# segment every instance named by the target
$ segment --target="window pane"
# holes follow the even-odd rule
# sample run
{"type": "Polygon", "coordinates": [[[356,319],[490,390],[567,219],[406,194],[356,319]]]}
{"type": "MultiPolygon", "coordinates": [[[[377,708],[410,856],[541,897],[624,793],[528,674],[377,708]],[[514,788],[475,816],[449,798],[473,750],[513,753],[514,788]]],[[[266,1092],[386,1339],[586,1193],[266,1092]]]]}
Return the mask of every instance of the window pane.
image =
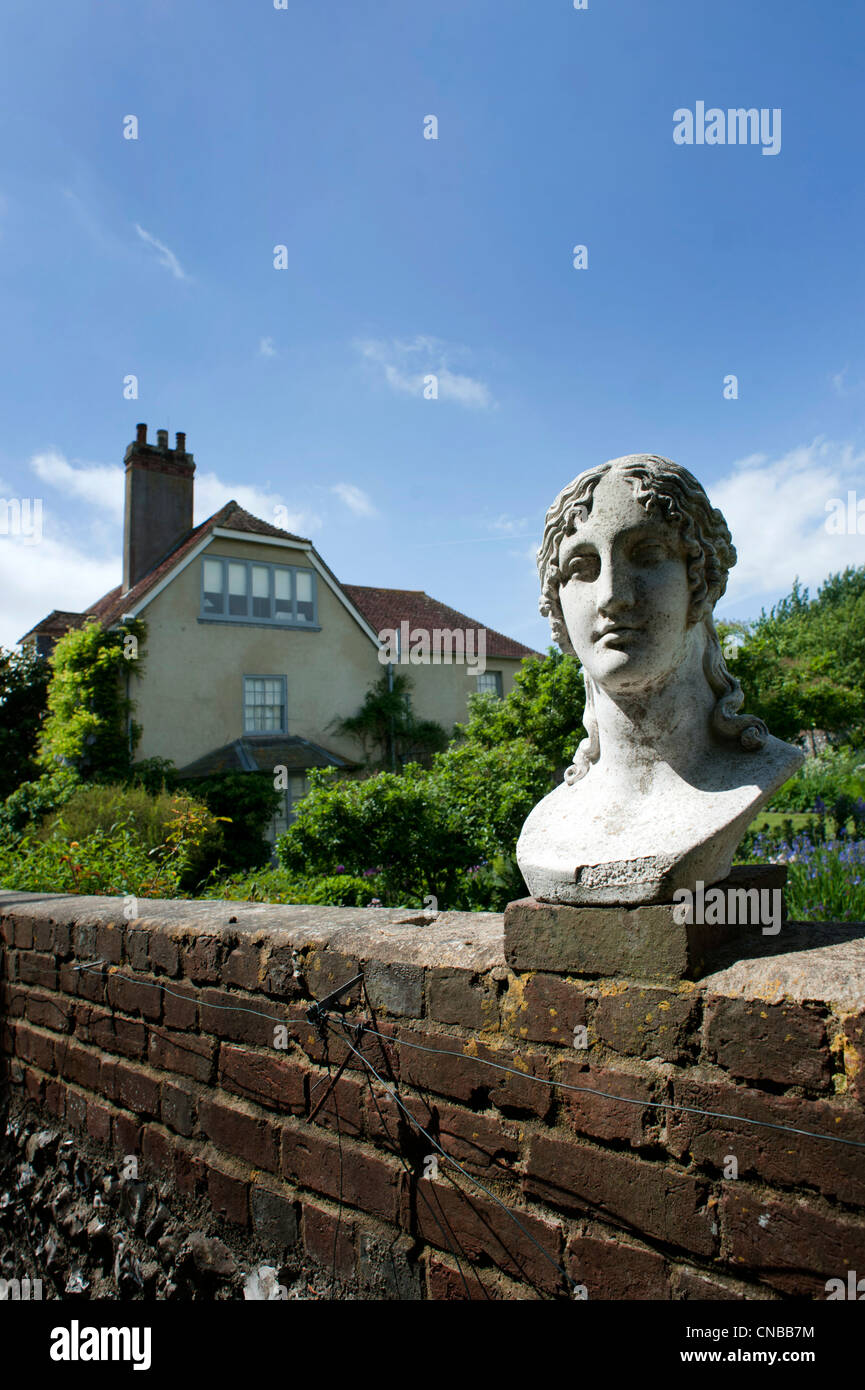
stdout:
{"type": "Polygon", "coordinates": [[[244,678],[244,732],[282,732],[285,727],[284,689],[282,678],[244,678]]]}
{"type": "Polygon", "coordinates": [[[308,570],[301,570],[296,573],[297,597],[297,617],[299,621],[313,622],[314,618],[314,599],[313,576],[312,572],[308,570]]]}
{"type": "Polygon", "coordinates": [[[485,692],[493,694],[499,698],[502,698],[502,677],[501,672],[487,672],[477,677],[477,689],[480,694],[485,692]]]}
{"type": "Polygon", "coordinates": [[[224,610],[224,571],[222,563],[217,560],[205,559],[203,571],[203,613],[223,614],[224,610]]]}
{"type": "Polygon", "coordinates": [[[290,571],[285,569],[276,569],[274,573],[275,591],[274,616],[281,621],[290,621],[293,615],[292,610],[292,593],[291,584],[292,576],[290,571]]]}
{"type": "Polygon", "coordinates": [[[251,569],[252,579],[252,613],[254,617],[269,619],[271,615],[270,594],[270,572],[267,566],[260,565],[253,565],[251,569]]]}
{"type": "Polygon", "coordinates": [[[248,599],[247,595],[248,579],[248,573],[246,564],[236,562],[228,562],[228,611],[230,615],[243,616],[248,615],[248,599]]]}

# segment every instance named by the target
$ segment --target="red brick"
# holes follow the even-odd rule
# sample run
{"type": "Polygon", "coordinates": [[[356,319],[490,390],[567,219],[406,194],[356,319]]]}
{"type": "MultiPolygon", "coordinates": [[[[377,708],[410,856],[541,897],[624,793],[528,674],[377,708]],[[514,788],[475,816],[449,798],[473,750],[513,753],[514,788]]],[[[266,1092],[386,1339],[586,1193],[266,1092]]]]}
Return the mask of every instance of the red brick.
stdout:
{"type": "Polygon", "coordinates": [[[284,1009],[259,998],[206,988],[201,995],[201,1030],[221,1038],[263,1047],[272,1047],[274,1043],[274,1030],[278,1025],[287,1023],[284,1009]]]}
{"type": "Polygon", "coordinates": [[[472,1264],[486,1259],[505,1274],[538,1289],[553,1291],[562,1289],[565,1281],[559,1267],[561,1263],[561,1229],[558,1223],[509,1204],[507,1212],[484,1196],[463,1179],[457,1179],[465,1190],[457,1190],[448,1180],[442,1178],[422,1183],[425,1201],[418,1200],[415,1215],[416,1232],[425,1242],[442,1249],[455,1251],[460,1260],[472,1264]]]}
{"type": "Polygon", "coordinates": [[[125,1062],[116,1062],[113,1069],[113,1082],[110,1097],[138,1114],[156,1118],[159,1114],[159,1082],[156,1077],[125,1062]]]}
{"type": "MultiPolygon", "coordinates": [[[[486,1175],[513,1176],[513,1163],[519,1154],[519,1130],[516,1122],[505,1120],[496,1112],[481,1114],[441,1101],[404,1094],[399,1099],[418,1125],[437,1141],[448,1155],[465,1168],[486,1175]]],[[[375,1142],[406,1149],[405,1129],[410,1130],[411,1154],[405,1155],[421,1175],[422,1159],[436,1150],[410,1122],[391,1096],[384,1093],[376,1083],[371,1094],[367,1087],[365,1099],[367,1133],[375,1142]]],[[[439,1169],[447,1167],[447,1161],[439,1155],[439,1169]]]]}
{"type": "Polygon", "coordinates": [[[524,1191],[567,1210],[612,1216],[636,1232],[700,1254],[713,1254],[718,1242],[705,1183],[660,1164],[573,1141],[567,1142],[536,1133],[530,1140],[524,1191]]]}
{"type": "Polygon", "coordinates": [[[221,938],[203,936],[190,940],[185,940],[182,944],[182,966],[184,975],[197,984],[216,983],[222,979],[222,971],[226,953],[226,944],[221,938]]]}
{"type": "Polygon", "coordinates": [[[287,1124],[282,1135],[281,1172],[287,1178],[298,1185],[338,1200],[341,1192],[344,1203],[395,1222],[400,1211],[403,1171],[398,1163],[368,1152],[358,1146],[355,1141],[342,1139],[341,1152],[336,1138],[319,1130],[287,1124]]]}
{"type": "Polygon", "coordinates": [[[114,965],[119,965],[123,958],[123,927],[110,923],[96,927],[95,955],[100,958],[114,965]]]}
{"type": "Polygon", "coordinates": [[[446,1024],[459,1025],[473,1029],[497,1028],[499,1023],[499,1008],[497,995],[490,979],[467,970],[433,968],[428,971],[426,979],[427,1013],[430,1018],[446,1024]]]}
{"type": "Polygon", "coordinates": [[[163,931],[155,931],[150,934],[149,947],[149,958],[151,967],[155,972],[174,977],[180,974],[180,955],[177,941],[163,931]]]}
{"type": "Polygon", "coordinates": [[[64,1077],[77,1083],[86,1089],[98,1093],[100,1089],[100,1080],[101,1058],[99,1053],[70,1041],[58,1048],[58,1069],[64,1077]]]}
{"type": "Polygon", "coordinates": [[[344,1074],[334,1083],[335,1069],[331,1070],[330,1078],[326,1073],[310,1073],[310,1091],[309,1100],[310,1114],[320,1103],[321,1107],[314,1116],[314,1123],[330,1129],[339,1129],[342,1133],[355,1137],[361,1137],[366,1130],[365,1106],[368,1088],[364,1079],[344,1074]]]}
{"type": "Polygon", "coordinates": [[[175,1149],[173,1137],[157,1126],[148,1125],[143,1129],[141,1144],[142,1155],[147,1172],[150,1176],[172,1174],[174,1166],[175,1149]]]}
{"type": "Polygon", "coordinates": [[[40,1026],[62,1033],[68,1032],[71,1026],[75,1007],[73,1001],[61,996],[51,996],[32,992],[27,995],[26,1004],[26,1012],[28,1020],[40,1026]]]}
{"type": "Polygon", "coordinates": [[[140,1153],[142,1126],[140,1120],[119,1110],[113,1116],[113,1147],[122,1154],[135,1154],[140,1153]]]}
{"type": "Polygon", "coordinates": [[[104,1003],[106,991],[106,975],[104,967],[100,966],[94,968],[80,969],[75,972],[75,976],[77,983],[77,995],[94,1003],[104,1003]]]}
{"type": "Polygon", "coordinates": [[[696,1055],[698,1045],[701,996],[693,985],[684,982],[679,990],[645,986],[630,985],[599,997],[592,1021],[592,1029],[596,1036],[618,1052],[630,1056],[661,1059],[672,1062],[683,1062],[696,1055]]]}
{"type": "Polygon", "coordinates": [[[239,1105],[231,1105],[202,1096],[199,1113],[202,1131],[223,1151],[244,1159],[254,1167],[274,1172],[277,1166],[277,1131],[269,1120],[257,1116],[239,1105]]]}
{"type": "Polygon", "coordinates": [[[647,1074],[640,1075],[585,1062],[568,1061],[558,1072],[557,1080],[571,1086],[584,1088],[578,1091],[560,1090],[560,1094],[567,1124],[575,1131],[602,1140],[618,1140],[639,1148],[655,1144],[666,1112],[638,1104],[618,1103],[608,1097],[620,1096],[643,1102],[661,1101],[665,1098],[663,1082],[655,1081],[647,1074]],[[598,1091],[606,1094],[596,1096],[592,1091],[598,1091]]]}
{"type": "Polygon", "coordinates": [[[756,1272],[762,1281],[788,1294],[822,1299],[826,1298],[825,1283],[828,1278],[846,1279],[849,1270],[865,1271],[865,1228],[860,1218],[844,1216],[818,1203],[790,1197],[763,1196],[743,1183],[729,1184],[721,1200],[721,1212],[726,1246],[733,1268],[742,1275],[744,1269],[756,1272]]]}
{"type": "Polygon", "coordinates": [[[132,979],[124,975],[109,974],[107,982],[107,997],[111,1007],[123,1013],[138,1015],[149,1020],[158,1020],[161,1015],[161,987],[154,981],[132,979]]]}
{"type": "Polygon", "coordinates": [[[306,1105],[305,1079],[307,1070],[286,1057],[284,1052],[273,1050],[267,1053],[255,1052],[248,1049],[222,1044],[219,1057],[219,1084],[225,1089],[270,1108],[275,1108],[285,1113],[305,1113],[306,1105]]]}
{"type": "Polygon", "coordinates": [[[107,1144],[111,1141],[112,1109],[98,1101],[87,1099],[87,1115],[86,1126],[88,1134],[96,1141],[107,1144]]]}
{"type": "Polygon", "coordinates": [[[427,1296],[430,1301],[450,1301],[529,1300],[533,1294],[526,1287],[513,1284],[496,1271],[485,1269],[481,1272],[463,1261],[458,1265],[456,1261],[430,1251],[427,1257],[427,1296]]]}
{"type": "Polygon", "coordinates": [[[510,978],[508,991],[502,1002],[502,1018],[507,1031],[527,1041],[559,1043],[569,1047],[573,1045],[575,1027],[587,1025],[590,998],[583,988],[562,977],[540,973],[534,975],[510,978]]]}
{"type": "Polygon", "coordinates": [[[735,1076],[751,1080],[826,1089],[830,1081],[832,1066],[823,1016],[816,1008],[789,1002],[770,1004],[760,1000],[720,997],[712,997],[706,1002],[705,1043],[708,1057],[735,1076]]]}
{"type": "Polygon", "coordinates": [[[355,1272],[355,1224],[349,1213],[343,1210],[339,1215],[310,1201],[304,1201],[302,1205],[303,1242],[307,1253],[314,1259],[329,1269],[333,1268],[338,1277],[350,1280],[355,1272]]]}
{"type": "Polygon", "coordinates": [[[225,963],[223,978],[223,982],[255,993],[260,987],[260,947],[245,941],[229,954],[225,963]]]}
{"type": "Polygon", "coordinates": [[[8,1019],[24,1017],[30,993],[27,989],[11,984],[5,983],[0,994],[2,1001],[2,1013],[8,1019]]]}
{"type": "Polygon", "coordinates": [[[843,1017],[843,1052],[848,1092],[859,1104],[865,1105],[865,1011],[855,1016],[851,1015],[843,1017]]]}
{"type": "Polygon", "coordinates": [[[174,1156],[174,1182],[183,1196],[193,1198],[204,1189],[206,1174],[206,1165],[194,1146],[177,1141],[174,1156]]]}
{"type": "Polygon", "coordinates": [[[147,1038],[147,1026],[144,1022],[131,1020],[117,1016],[112,1019],[113,1027],[113,1050],[125,1057],[139,1060],[144,1058],[147,1038]]]}
{"type": "Polygon", "coordinates": [[[18,1022],[15,1026],[15,1049],[16,1055],[47,1072],[54,1072],[55,1047],[56,1039],[47,1033],[30,1027],[26,1023],[18,1022]]]}
{"type": "Polygon", "coordinates": [[[53,958],[33,952],[23,952],[19,958],[18,978],[25,983],[37,985],[50,990],[56,990],[58,982],[58,970],[53,958]]]}
{"type": "Polygon", "coordinates": [[[65,1122],[75,1133],[81,1133],[86,1129],[87,1117],[87,1098],[80,1092],[70,1087],[66,1089],[65,1122]]]}
{"type": "Polygon", "coordinates": [[[572,1237],[568,1243],[566,1269],[576,1284],[585,1286],[587,1299],[624,1301],[645,1300],[667,1300],[671,1299],[670,1276],[662,1255],[643,1246],[638,1246],[621,1238],[586,1233],[572,1237]]]}
{"type": "Polygon", "coordinates": [[[10,925],[13,929],[15,946],[20,949],[32,949],[34,938],[34,923],[32,919],[16,912],[14,920],[10,920],[10,925]]]}
{"type": "Polygon", "coordinates": [[[46,1079],[43,1085],[43,1092],[44,1104],[47,1111],[59,1118],[64,1117],[66,1098],[66,1089],[62,1082],[46,1079]]]}
{"type": "Polygon", "coordinates": [[[150,1065],[159,1069],[188,1076],[202,1083],[210,1082],[213,1077],[217,1044],[211,1039],[181,1032],[174,1033],[164,1029],[151,1028],[149,1033],[148,1058],[150,1065]]]}
{"type": "Polygon", "coordinates": [[[673,1297],[678,1300],[705,1301],[718,1301],[768,1299],[773,1296],[758,1285],[748,1285],[688,1267],[678,1267],[673,1274],[673,1297]]]}
{"type": "Polygon", "coordinates": [[[751,1089],[692,1077],[676,1077],[673,1083],[673,1101],[684,1106],[720,1113],[721,1119],[680,1110],[668,1112],[667,1147],[676,1158],[711,1167],[722,1177],[728,1154],[737,1158],[739,1178],[754,1176],[774,1185],[809,1187],[855,1205],[865,1206],[865,1169],[861,1148],[831,1141],[844,1138],[865,1145],[865,1117],[860,1108],[840,1096],[833,1101],[805,1100],[792,1096],[774,1096],[751,1089]],[[788,1133],[764,1126],[782,1125],[828,1137],[812,1139],[801,1133],[788,1133]],[[742,1122],[722,1117],[742,1115],[742,1122]],[[748,1119],[763,1121],[764,1125],[747,1123],[748,1119]]]}
{"type": "Polygon", "coordinates": [[[196,1104],[194,1095],[190,1089],[183,1085],[176,1085],[164,1079],[161,1084],[161,1117],[164,1124],[174,1131],[187,1137],[191,1136],[195,1128],[196,1104]]]}
{"type": "Polygon", "coordinates": [[[446,1034],[421,1033],[400,1029],[400,1080],[406,1084],[466,1102],[482,1111],[490,1102],[500,1108],[528,1112],[543,1118],[552,1110],[552,1089],[533,1077],[549,1078],[549,1067],[542,1054],[508,1049],[494,1050],[472,1039],[465,1040],[446,1034]],[[412,1043],[436,1052],[422,1051],[412,1043]],[[510,1068],[506,1072],[495,1068],[510,1068]]]}
{"type": "Polygon", "coordinates": [[[210,1202],[217,1214],[234,1224],[246,1228],[249,1224],[249,1183],[239,1178],[224,1168],[211,1164],[207,1164],[207,1185],[210,1202]]]}
{"type": "Polygon", "coordinates": [[[182,1030],[194,1029],[197,1025],[199,993],[197,989],[189,985],[172,981],[171,985],[163,987],[163,1023],[172,1028],[182,1030]]]}

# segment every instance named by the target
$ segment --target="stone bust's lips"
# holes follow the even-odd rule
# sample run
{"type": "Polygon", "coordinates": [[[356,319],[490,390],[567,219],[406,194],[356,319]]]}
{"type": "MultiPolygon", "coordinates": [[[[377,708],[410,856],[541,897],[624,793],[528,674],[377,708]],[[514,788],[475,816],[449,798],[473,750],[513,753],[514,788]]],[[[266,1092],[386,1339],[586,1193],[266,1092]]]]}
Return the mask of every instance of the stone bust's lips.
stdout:
{"type": "Polygon", "coordinates": [[[620,624],[616,623],[608,626],[597,631],[593,636],[593,641],[597,642],[601,640],[605,637],[623,634],[629,632],[637,632],[642,630],[641,626],[630,624],[620,624]]]}

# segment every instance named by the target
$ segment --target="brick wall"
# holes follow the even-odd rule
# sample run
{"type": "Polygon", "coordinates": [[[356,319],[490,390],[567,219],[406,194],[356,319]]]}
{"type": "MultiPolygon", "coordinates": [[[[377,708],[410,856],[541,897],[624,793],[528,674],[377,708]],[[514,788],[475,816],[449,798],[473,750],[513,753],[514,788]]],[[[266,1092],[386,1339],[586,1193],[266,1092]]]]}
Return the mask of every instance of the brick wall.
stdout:
{"type": "Polygon", "coordinates": [[[865,1144],[865,949],[861,927],[790,927],[756,956],[677,987],[510,971],[505,965],[501,916],[447,913],[432,922],[403,911],[141,901],[141,918],[124,921],[122,900],[0,893],[0,1020],[4,1089],[107,1152],[139,1156],[141,1174],[209,1204],[214,1228],[266,1237],[266,1213],[273,1198],[292,1203],[301,1250],[351,1280],[378,1249],[397,1253],[392,1296],[441,1299],[571,1297],[622,1299],[826,1298],[826,1280],[865,1270],[865,1148],[788,1132],[802,1130],[865,1144]],[[337,1023],[321,1034],[307,1019],[308,1007],[363,970],[365,981],[332,1010],[375,1031],[348,1035],[382,1080],[351,1052],[337,1023]],[[416,1129],[410,1114],[466,1172],[454,1171],[416,1129]],[[349,1063],[330,1092],[327,1084],[346,1057],[349,1063]]]}

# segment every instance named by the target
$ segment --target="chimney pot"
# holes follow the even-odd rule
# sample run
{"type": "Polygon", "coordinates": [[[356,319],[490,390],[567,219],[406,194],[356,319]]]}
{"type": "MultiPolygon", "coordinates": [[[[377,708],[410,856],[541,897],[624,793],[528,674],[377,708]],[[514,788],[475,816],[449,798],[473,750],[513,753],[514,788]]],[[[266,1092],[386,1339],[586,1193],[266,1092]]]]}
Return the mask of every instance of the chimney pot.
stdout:
{"type": "Polygon", "coordinates": [[[176,432],[176,453],[186,453],[186,436],[184,432],[176,432]]]}
{"type": "Polygon", "coordinates": [[[168,449],[168,433],[167,429],[157,429],[157,447],[163,449],[168,449]]]}
{"type": "Polygon", "coordinates": [[[136,427],[136,442],[142,444],[146,444],[147,440],[147,423],[138,423],[136,427]]]}

